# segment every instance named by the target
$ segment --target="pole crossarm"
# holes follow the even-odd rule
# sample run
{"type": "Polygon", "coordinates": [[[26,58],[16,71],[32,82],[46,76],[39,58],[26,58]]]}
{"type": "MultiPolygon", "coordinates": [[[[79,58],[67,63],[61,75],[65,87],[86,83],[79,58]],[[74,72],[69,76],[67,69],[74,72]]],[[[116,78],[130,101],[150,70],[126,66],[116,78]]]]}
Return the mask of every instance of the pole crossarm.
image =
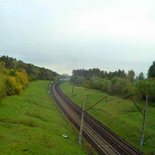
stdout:
{"type": "Polygon", "coordinates": [[[107,96],[104,97],[98,101],[93,105],[87,109],[86,108],[85,112],[89,110],[94,107],[94,106],[100,102],[104,99],[106,98],[107,100],[107,96]]]}
{"type": "Polygon", "coordinates": [[[135,101],[131,98],[130,98],[133,102],[137,108],[143,116],[145,115],[142,111],[138,106],[135,101]]]}

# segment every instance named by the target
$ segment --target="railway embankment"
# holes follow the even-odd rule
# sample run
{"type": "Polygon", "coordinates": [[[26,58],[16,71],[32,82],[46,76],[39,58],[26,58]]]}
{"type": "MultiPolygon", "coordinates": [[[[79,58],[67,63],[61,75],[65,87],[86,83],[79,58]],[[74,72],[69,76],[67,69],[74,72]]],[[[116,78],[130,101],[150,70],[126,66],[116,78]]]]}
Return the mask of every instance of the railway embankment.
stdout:
{"type": "Polygon", "coordinates": [[[76,127],[81,129],[81,125],[82,126],[83,134],[85,137],[93,147],[97,150],[99,154],[130,154],[137,155],[141,154],[141,153],[137,151],[134,147],[130,145],[120,138],[105,126],[100,122],[91,116],[86,112],[84,112],[84,123],[82,124],[80,123],[83,117],[82,115],[82,118],[80,118],[81,114],[81,108],[67,97],[68,96],[64,95],[60,88],[60,84],[62,84],[60,82],[55,84],[52,87],[52,93],[54,98],[56,102],[64,113],[65,113],[68,118],[76,127]]]}
{"type": "Polygon", "coordinates": [[[36,82],[31,82],[21,95],[16,95],[7,97],[3,99],[0,105],[0,155],[31,155],[29,154],[37,155],[43,155],[41,154],[51,155],[55,154],[57,155],[61,154],[68,155],[78,154],[83,155],[89,154],[85,147],[80,147],[77,142],[76,130],[73,130],[70,126],[64,119],[61,114],[51,97],[48,93],[49,89],[49,84],[52,84],[48,81],[34,81],[36,82]]]}
{"type": "MultiPolygon", "coordinates": [[[[153,107],[149,106],[148,105],[147,112],[146,120],[144,146],[140,146],[141,133],[142,129],[142,124],[143,118],[141,114],[135,106],[131,100],[126,100],[119,98],[115,96],[108,96],[108,101],[104,100],[100,103],[98,104],[90,110],[87,112],[90,114],[109,128],[120,137],[142,152],[144,154],[155,154],[155,123],[154,125],[155,119],[155,110],[153,107]]],[[[85,89],[82,87],[78,87],[74,86],[74,91],[72,91],[72,87],[69,83],[65,83],[61,85],[61,90],[73,101],[82,108],[83,98],[83,97],[85,89]]],[[[86,106],[85,104],[86,109],[90,107],[100,99],[105,96],[107,96],[107,94],[106,94],[101,91],[90,89],[88,89],[86,93],[86,106]]],[[[141,109],[143,111],[145,103],[139,101],[138,105],[141,109]]]]}

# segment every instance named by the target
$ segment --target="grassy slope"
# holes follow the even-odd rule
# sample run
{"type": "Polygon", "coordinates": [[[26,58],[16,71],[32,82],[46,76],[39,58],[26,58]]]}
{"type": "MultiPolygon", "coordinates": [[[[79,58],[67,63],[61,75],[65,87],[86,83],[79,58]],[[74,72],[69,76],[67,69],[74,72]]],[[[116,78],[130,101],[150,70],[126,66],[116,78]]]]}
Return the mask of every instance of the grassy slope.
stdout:
{"type": "Polygon", "coordinates": [[[73,131],[70,126],[62,117],[58,109],[51,98],[48,94],[48,90],[49,82],[45,81],[37,81],[32,83],[31,83],[27,89],[20,96],[16,96],[8,97],[1,102],[0,107],[0,154],[6,155],[4,154],[19,155],[23,154],[36,155],[51,154],[62,155],[70,155],[77,154],[81,155],[88,154],[85,150],[85,148],[81,147],[77,144],[77,134],[75,130],[73,131]],[[68,134],[68,138],[63,138],[63,134],[68,134]]]}
{"type": "MultiPolygon", "coordinates": [[[[121,99],[116,97],[108,96],[108,102],[105,101],[105,100],[96,105],[93,109],[89,110],[88,112],[103,123],[103,124],[107,125],[110,129],[116,133],[125,140],[145,154],[155,154],[155,108],[151,107],[148,107],[147,111],[147,115],[146,122],[147,120],[145,131],[145,144],[144,146],[140,146],[141,129],[142,125],[142,120],[143,118],[141,114],[137,109],[133,103],[132,101],[126,100],[121,99]]],[[[68,83],[64,83],[61,87],[64,92],[74,101],[79,105],[82,107],[84,88],[80,87],[74,87],[74,92],[72,96],[72,88],[70,84],[68,83]]],[[[86,105],[86,109],[98,101],[98,100],[107,95],[100,91],[96,90],[89,89],[87,90],[86,105]]],[[[139,104],[140,108],[143,109],[143,103],[139,104]]]]}

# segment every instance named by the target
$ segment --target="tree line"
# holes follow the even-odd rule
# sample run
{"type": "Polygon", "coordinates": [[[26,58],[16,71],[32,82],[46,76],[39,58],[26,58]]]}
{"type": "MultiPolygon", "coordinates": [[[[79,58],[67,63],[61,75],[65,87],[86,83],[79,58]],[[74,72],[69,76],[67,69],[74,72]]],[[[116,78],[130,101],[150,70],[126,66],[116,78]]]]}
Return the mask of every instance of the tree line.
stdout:
{"type": "Polygon", "coordinates": [[[79,86],[83,86],[87,88],[89,88],[98,89],[103,91],[110,95],[116,95],[124,98],[128,98],[132,96],[137,97],[143,99],[145,99],[146,95],[149,95],[149,99],[151,103],[152,106],[154,101],[155,103],[155,60],[152,65],[149,67],[147,76],[145,79],[143,72],[142,72],[137,76],[135,78],[135,73],[133,70],[129,70],[126,74],[125,71],[120,69],[117,71],[111,72],[101,71],[100,69],[96,68],[87,70],[83,69],[81,69],[73,70],[73,74],[70,80],[72,84],[79,86]]]}
{"type": "Polygon", "coordinates": [[[53,71],[44,68],[38,67],[32,64],[24,63],[24,62],[20,60],[15,60],[17,59],[7,56],[1,56],[0,59],[0,99],[5,98],[3,97],[17,94],[20,94],[25,87],[27,87],[29,81],[30,82],[36,80],[55,80],[59,75],[59,74],[53,71]]]}
{"type": "MultiPolygon", "coordinates": [[[[120,70],[120,69],[117,71],[112,72],[102,71],[101,70],[97,68],[92,68],[94,69],[84,70],[86,69],[81,69],[73,70],[72,72],[72,76],[82,76],[86,78],[86,80],[89,80],[94,76],[102,78],[105,78],[110,80],[114,77],[126,78],[130,80],[132,83],[134,80],[135,76],[135,72],[133,70],[129,70],[128,73],[124,73],[126,72],[124,70],[120,70]]],[[[139,75],[139,76],[136,77],[136,80],[141,79],[139,80],[144,80],[145,78],[143,73],[142,71],[139,75]]]]}

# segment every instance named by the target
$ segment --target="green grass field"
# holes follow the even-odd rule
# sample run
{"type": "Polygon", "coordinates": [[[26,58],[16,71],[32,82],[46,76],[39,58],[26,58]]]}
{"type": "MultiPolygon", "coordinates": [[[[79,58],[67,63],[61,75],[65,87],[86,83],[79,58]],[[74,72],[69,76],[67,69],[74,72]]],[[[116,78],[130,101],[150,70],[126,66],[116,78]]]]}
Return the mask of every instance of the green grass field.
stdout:
{"type": "Polygon", "coordinates": [[[78,133],[76,129],[68,122],[61,116],[63,116],[58,108],[54,103],[54,102],[48,93],[49,87],[50,82],[46,81],[37,81],[29,84],[29,85],[20,96],[13,96],[3,99],[0,105],[0,155],[22,155],[26,154],[31,155],[80,155],[90,154],[88,152],[87,145],[80,147],[77,142],[78,133]],[[69,138],[64,138],[62,134],[67,134],[69,138]]]}
{"type": "MultiPolygon", "coordinates": [[[[122,99],[112,96],[108,96],[108,101],[104,100],[96,105],[96,106],[88,111],[89,113],[100,121],[125,140],[132,145],[142,152],[143,154],[150,155],[154,155],[155,153],[155,108],[153,107],[148,107],[147,112],[146,120],[145,135],[145,144],[144,146],[140,146],[140,142],[142,123],[143,117],[134,104],[131,100],[126,100],[122,99]]],[[[61,88],[66,94],[68,96],[81,107],[83,102],[84,88],[74,86],[74,90],[72,95],[72,87],[69,82],[68,82],[61,84],[61,88]]],[[[89,107],[105,96],[107,96],[108,95],[100,91],[91,89],[87,89],[86,94],[86,107],[85,109],[89,108],[89,107]]],[[[144,103],[139,103],[138,105],[143,111],[144,107],[144,103]]]]}

